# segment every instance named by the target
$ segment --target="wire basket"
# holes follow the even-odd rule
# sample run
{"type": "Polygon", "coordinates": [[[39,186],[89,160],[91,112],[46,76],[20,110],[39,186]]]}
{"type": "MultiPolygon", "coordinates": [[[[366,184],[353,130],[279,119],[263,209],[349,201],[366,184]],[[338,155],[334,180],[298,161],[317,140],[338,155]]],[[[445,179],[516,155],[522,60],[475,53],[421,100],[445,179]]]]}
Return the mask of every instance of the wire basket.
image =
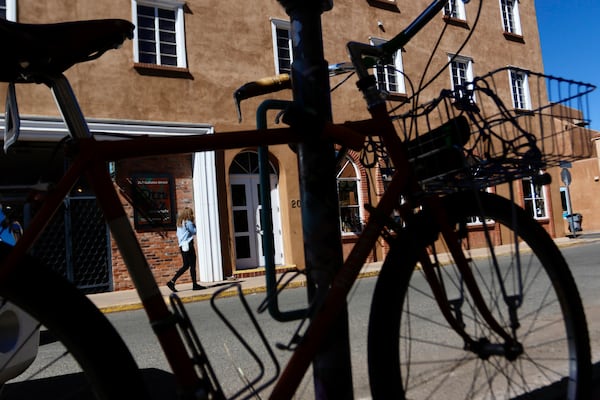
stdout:
{"type": "Polygon", "coordinates": [[[483,188],[526,177],[539,175],[541,170],[568,162],[591,157],[595,153],[586,116],[589,111],[588,94],[595,89],[594,85],[563,79],[513,67],[505,67],[489,73],[453,90],[444,90],[438,98],[395,118],[400,126],[399,134],[403,135],[416,173],[427,190],[450,190],[456,187],[483,188]]]}

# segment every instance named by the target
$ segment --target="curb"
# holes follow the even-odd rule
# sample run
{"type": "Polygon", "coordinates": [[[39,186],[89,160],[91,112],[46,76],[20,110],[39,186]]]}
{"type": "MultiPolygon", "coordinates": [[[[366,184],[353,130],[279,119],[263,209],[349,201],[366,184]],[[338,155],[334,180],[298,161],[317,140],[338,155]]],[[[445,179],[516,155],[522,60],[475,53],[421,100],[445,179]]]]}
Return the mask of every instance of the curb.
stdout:
{"type": "MultiPolygon", "coordinates": [[[[99,295],[105,295],[110,298],[111,295],[119,295],[119,292],[110,292],[105,294],[88,295],[88,297],[102,313],[106,314],[125,311],[131,311],[143,309],[141,302],[135,295],[131,295],[129,299],[120,301],[116,300],[111,302],[115,304],[103,305],[94,300],[99,295]]],[[[577,245],[600,242],[600,233],[591,233],[589,234],[583,234],[578,237],[572,238],[556,238],[555,243],[560,248],[572,247],[577,245]]],[[[188,290],[179,292],[179,298],[182,303],[188,303],[211,300],[215,289],[209,292],[197,294],[187,294],[188,290]]],[[[266,292],[266,286],[264,282],[264,276],[261,276],[262,281],[257,286],[243,287],[243,280],[237,283],[242,286],[241,291],[244,295],[248,295],[262,293],[266,292]]],[[[379,267],[382,262],[377,262],[370,270],[359,273],[357,279],[375,277],[379,275],[379,267]]],[[[232,287],[223,290],[218,297],[230,297],[237,296],[240,292],[235,288],[236,282],[231,282],[232,287]]],[[[305,287],[306,283],[305,279],[298,279],[287,284],[286,288],[292,288],[305,287]]],[[[163,297],[167,304],[169,301],[170,293],[166,293],[163,297]]],[[[110,303],[112,300],[105,300],[104,303],[110,303]]],[[[132,290],[131,293],[135,294],[135,290],[132,290]]]]}

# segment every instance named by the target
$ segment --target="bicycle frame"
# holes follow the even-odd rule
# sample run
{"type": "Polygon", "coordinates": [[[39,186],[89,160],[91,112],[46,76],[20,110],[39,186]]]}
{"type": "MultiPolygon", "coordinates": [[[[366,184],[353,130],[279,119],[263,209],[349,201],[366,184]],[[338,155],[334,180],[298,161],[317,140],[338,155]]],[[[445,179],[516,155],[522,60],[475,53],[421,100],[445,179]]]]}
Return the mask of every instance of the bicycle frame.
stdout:
{"type": "MultiPolygon", "coordinates": [[[[15,267],[43,230],[79,178],[85,174],[95,194],[151,324],[180,387],[187,393],[196,393],[200,390],[216,394],[220,398],[225,398],[219,388],[210,387],[210,380],[198,374],[177,326],[177,322],[165,302],[119,198],[106,166],[107,161],[157,155],[197,152],[300,142],[305,139],[292,128],[250,130],[201,136],[183,136],[164,138],[139,138],[108,142],[96,141],[92,136],[70,85],[63,74],[46,78],[74,142],[71,146],[73,161],[66,173],[51,192],[20,240],[0,269],[0,280],[15,267]]],[[[372,212],[367,224],[344,264],[335,277],[324,302],[314,315],[303,339],[296,348],[288,364],[277,381],[271,396],[276,399],[292,397],[321,344],[365,262],[386,225],[388,216],[394,211],[408,213],[399,204],[399,197],[421,192],[416,176],[412,175],[408,157],[383,102],[369,105],[372,120],[337,125],[325,123],[319,135],[336,139],[352,148],[361,148],[365,136],[377,132],[388,151],[396,171],[389,186],[372,212]]],[[[430,196],[423,203],[433,214],[447,245],[483,318],[510,345],[514,345],[514,339],[496,321],[485,304],[452,227],[448,223],[436,196],[430,196]]],[[[417,256],[423,267],[444,317],[469,346],[475,344],[451,312],[449,301],[437,277],[426,249],[422,245],[417,256]]]]}
{"type": "MultiPolygon", "coordinates": [[[[163,138],[139,138],[117,141],[97,141],[91,135],[70,85],[64,75],[48,77],[49,85],[74,140],[73,161],[65,174],[48,196],[45,202],[0,270],[0,279],[14,268],[42,231],[80,177],[85,175],[92,187],[135,286],[151,324],[177,380],[183,389],[192,392],[202,387],[207,391],[221,393],[220,389],[204,386],[208,381],[196,373],[195,366],[189,356],[172,314],[169,310],[154,278],[116,191],[106,166],[107,162],[121,159],[166,154],[172,154],[298,142],[302,138],[291,128],[242,131],[190,137],[186,136],[163,138]]],[[[411,175],[408,159],[383,104],[372,108],[373,120],[350,123],[341,126],[343,133],[360,132],[359,138],[371,132],[379,132],[397,169],[388,188],[381,199],[347,259],[334,280],[324,304],[316,313],[306,333],[277,382],[272,394],[272,398],[290,398],[296,390],[339,309],[343,304],[364,263],[387,223],[385,218],[398,208],[400,195],[419,192],[415,177],[411,175]]],[[[468,343],[472,341],[452,314],[447,297],[436,278],[429,256],[424,249],[419,257],[443,314],[451,325],[468,343]]],[[[471,275],[466,260],[450,227],[443,223],[443,212],[432,197],[431,209],[436,210],[436,217],[443,228],[442,233],[466,279],[467,286],[477,298],[478,288],[467,278],[471,275]]],[[[476,302],[484,317],[507,342],[511,343],[512,339],[496,322],[482,300],[476,302]]],[[[332,132],[339,126],[329,125],[332,132]]]]}

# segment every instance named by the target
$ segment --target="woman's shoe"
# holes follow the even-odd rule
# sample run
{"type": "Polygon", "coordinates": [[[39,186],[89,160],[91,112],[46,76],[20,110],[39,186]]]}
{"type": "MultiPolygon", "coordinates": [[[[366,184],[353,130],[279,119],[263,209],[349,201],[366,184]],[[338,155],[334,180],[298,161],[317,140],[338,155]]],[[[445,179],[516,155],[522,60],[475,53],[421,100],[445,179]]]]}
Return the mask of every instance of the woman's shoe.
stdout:
{"type": "Polygon", "coordinates": [[[172,281],[168,281],[170,282],[167,282],[166,286],[173,292],[178,292],[178,291],[175,287],[175,283],[172,281]]]}
{"type": "Polygon", "coordinates": [[[198,284],[194,284],[192,288],[192,290],[201,290],[206,289],[206,287],[198,284]]]}

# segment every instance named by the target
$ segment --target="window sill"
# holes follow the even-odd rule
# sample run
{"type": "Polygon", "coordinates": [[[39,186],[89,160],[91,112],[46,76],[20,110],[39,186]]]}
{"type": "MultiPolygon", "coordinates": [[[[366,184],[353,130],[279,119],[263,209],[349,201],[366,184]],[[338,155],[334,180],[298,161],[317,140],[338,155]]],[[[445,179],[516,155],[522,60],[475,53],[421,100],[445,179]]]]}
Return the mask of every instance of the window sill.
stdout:
{"type": "Polygon", "coordinates": [[[386,98],[386,100],[390,101],[399,102],[407,102],[408,98],[409,97],[405,94],[403,93],[389,93],[386,98]]]}
{"type": "Polygon", "coordinates": [[[397,5],[397,1],[395,0],[367,0],[367,1],[370,6],[380,8],[385,10],[399,13],[401,11],[400,10],[397,5]]]}
{"type": "Polygon", "coordinates": [[[523,36],[509,32],[504,31],[503,34],[506,40],[512,41],[514,42],[523,43],[525,42],[523,36]]]}
{"type": "Polygon", "coordinates": [[[443,19],[447,24],[460,27],[467,29],[469,29],[469,26],[466,20],[456,18],[447,16],[443,16],[443,19]]]}
{"type": "Polygon", "coordinates": [[[164,66],[154,64],[138,63],[134,63],[134,68],[140,75],[153,76],[173,78],[193,79],[193,77],[187,68],[164,66]]]}
{"type": "Polygon", "coordinates": [[[514,110],[515,114],[522,115],[529,115],[533,116],[534,115],[534,111],[530,109],[515,108],[514,110]]]}

